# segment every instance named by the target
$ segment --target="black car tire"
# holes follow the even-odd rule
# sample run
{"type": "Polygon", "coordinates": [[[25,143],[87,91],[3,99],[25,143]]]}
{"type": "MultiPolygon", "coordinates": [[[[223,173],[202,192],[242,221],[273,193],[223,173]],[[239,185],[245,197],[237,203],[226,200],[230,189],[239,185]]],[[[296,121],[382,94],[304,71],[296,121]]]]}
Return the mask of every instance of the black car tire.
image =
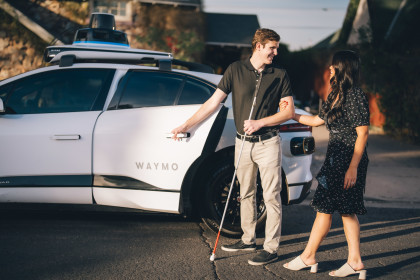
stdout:
{"type": "MultiPolygon", "coordinates": [[[[202,183],[204,188],[201,194],[201,203],[202,219],[209,228],[215,232],[219,231],[220,222],[221,222],[234,171],[233,160],[227,158],[215,164],[208,172],[208,175],[203,177],[202,183]]],[[[225,217],[221,233],[223,236],[235,238],[239,238],[242,234],[240,223],[240,204],[239,183],[236,177],[232,191],[227,211],[225,217]]],[[[257,220],[256,231],[258,232],[265,228],[266,212],[259,176],[258,175],[257,184],[257,220]]]]}

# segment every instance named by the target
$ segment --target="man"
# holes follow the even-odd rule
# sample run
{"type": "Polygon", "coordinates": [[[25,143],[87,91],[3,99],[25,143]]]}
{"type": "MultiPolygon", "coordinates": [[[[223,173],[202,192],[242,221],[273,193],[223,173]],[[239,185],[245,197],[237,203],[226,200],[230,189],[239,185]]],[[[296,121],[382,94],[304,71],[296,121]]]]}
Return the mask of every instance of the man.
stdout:
{"type": "Polygon", "coordinates": [[[202,105],[198,111],[182,125],[172,131],[174,139],[177,139],[176,134],[186,132],[209,116],[226,97],[232,91],[232,97],[234,118],[237,131],[237,136],[235,148],[235,163],[239,155],[242,140],[245,139],[243,151],[237,170],[237,175],[240,185],[241,204],[240,208],[243,236],[239,242],[229,245],[221,246],[224,251],[249,251],[256,250],[256,198],[256,180],[258,168],[260,172],[264,200],[267,211],[264,250],[247,262],[253,265],[262,265],[276,260],[278,247],[280,243],[282,211],[280,194],[281,188],[281,145],[276,126],[294,117],[294,106],[290,81],[285,70],[271,65],[274,57],[277,53],[280,37],[276,32],[268,29],[257,29],[252,42],[252,55],[248,60],[235,62],[229,66],[212,97],[202,105]],[[250,120],[248,120],[254,97],[254,92],[261,78],[255,106],[250,120]],[[288,105],[278,113],[280,102],[288,105]]]}

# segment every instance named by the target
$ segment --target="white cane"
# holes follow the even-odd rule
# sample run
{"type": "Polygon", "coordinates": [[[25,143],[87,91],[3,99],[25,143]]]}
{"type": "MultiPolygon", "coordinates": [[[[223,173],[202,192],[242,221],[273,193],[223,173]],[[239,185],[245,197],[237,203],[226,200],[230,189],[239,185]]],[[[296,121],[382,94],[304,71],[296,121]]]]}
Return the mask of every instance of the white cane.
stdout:
{"type": "MultiPolygon", "coordinates": [[[[214,261],[218,242],[223,225],[228,206],[231,194],[235,180],[236,175],[238,166],[239,164],[243,149],[245,140],[247,134],[246,131],[243,137],[240,150],[239,155],[237,159],[233,176],[228,195],[221,222],[220,224],[218,233],[215,244],[214,249],[210,258],[210,261],[214,261]]],[[[251,119],[256,102],[256,99],[262,78],[262,73],[261,73],[255,89],[253,100],[248,120],[252,120],[251,119]]]]}

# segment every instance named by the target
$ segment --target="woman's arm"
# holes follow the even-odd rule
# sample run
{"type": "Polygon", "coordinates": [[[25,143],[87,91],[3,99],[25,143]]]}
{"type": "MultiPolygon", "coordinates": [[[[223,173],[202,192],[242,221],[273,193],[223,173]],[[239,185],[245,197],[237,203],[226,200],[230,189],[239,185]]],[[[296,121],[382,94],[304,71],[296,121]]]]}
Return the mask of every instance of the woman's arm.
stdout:
{"type": "MultiPolygon", "coordinates": [[[[325,123],[324,122],[321,118],[320,118],[317,116],[311,116],[294,113],[294,116],[292,116],[292,119],[302,124],[312,126],[319,126],[325,123]]],[[[285,109],[289,108],[289,103],[286,101],[282,100],[280,104],[280,111],[284,111],[285,109]]]]}
{"type": "Polygon", "coordinates": [[[357,137],[355,144],[353,156],[348,169],[345,175],[344,184],[344,189],[348,189],[354,186],[356,182],[357,178],[357,169],[365,149],[368,137],[368,126],[358,126],[360,127],[356,127],[357,137]]]}
{"type": "Polygon", "coordinates": [[[314,116],[307,115],[303,115],[295,113],[295,116],[292,118],[296,121],[302,124],[312,126],[319,126],[325,123],[318,115],[314,116]]]}

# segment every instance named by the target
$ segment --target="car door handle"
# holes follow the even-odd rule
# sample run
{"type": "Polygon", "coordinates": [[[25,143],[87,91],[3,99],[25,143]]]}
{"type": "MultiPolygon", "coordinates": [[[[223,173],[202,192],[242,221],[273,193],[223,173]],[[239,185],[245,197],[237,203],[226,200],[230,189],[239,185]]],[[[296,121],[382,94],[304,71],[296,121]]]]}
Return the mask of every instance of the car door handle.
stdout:
{"type": "MultiPolygon", "coordinates": [[[[179,133],[177,134],[177,138],[188,138],[190,137],[190,133],[188,132],[186,133],[179,133]]],[[[166,136],[166,138],[171,138],[175,135],[172,133],[167,133],[166,136]]]]}
{"type": "Polygon", "coordinates": [[[81,138],[81,136],[76,134],[71,134],[67,135],[54,135],[50,138],[53,140],[80,140],[81,138]]]}

